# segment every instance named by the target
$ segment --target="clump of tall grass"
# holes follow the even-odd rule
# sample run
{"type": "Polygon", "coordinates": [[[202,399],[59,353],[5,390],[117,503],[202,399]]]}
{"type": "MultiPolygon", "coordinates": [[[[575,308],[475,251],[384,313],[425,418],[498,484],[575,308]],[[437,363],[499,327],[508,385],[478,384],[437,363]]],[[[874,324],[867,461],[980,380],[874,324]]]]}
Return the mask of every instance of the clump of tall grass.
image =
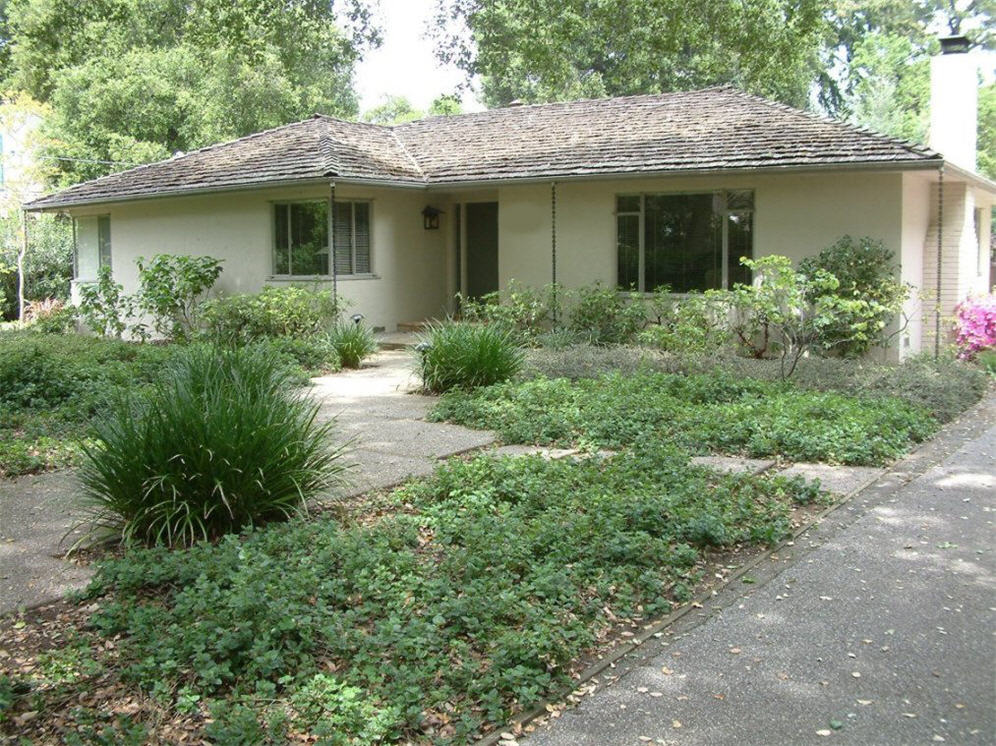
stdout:
{"type": "Polygon", "coordinates": [[[447,321],[431,325],[416,348],[417,368],[425,389],[437,393],[456,388],[468,389],[509,380],[522,369],[525,354],[517,343],[514,332],[491,324],[470,324],[447,321]]]}
{"type": "Polygon", "coordinates": [[[93,509],[94,529],[114,532],[124,540],[156,545],[184,546],[305,512],[308,498],[337,484],[343,472],[342,447],[332,443],[332,422],[318,423],[318,406],[293,384],[293,375],[284,362],[261,347],[231,348],[191,346],[170,362],[146,393],[122,397],[94,424],[91,444],[85,446],[80,480],[93,509]]]}
{"type": "Polygon", "coordinates": [[[377,343],[370,329],[358,322],[337,321],[330,329],[328,335],[329,344],[337,354],[342,366],[348,368],[359,368],[363,360],[373,354],[377,349],[377,343]]]}

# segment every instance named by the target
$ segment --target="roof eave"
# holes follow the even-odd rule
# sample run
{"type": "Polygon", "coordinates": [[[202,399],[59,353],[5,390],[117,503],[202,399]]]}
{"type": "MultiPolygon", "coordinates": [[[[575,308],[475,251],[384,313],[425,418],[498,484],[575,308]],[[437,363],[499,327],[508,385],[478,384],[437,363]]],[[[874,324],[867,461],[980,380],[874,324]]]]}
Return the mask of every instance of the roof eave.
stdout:
{"type": "MultiPolygon", "coordinates": [[[[279,188],[323,185],[333,183],[351,183],[398,188],[425,188],[425,182],[400,179],[396,180],[385,179],[343,178],[329,176],[298,179],[266,180],[233,185],[179,189],[150,193],[143,193],[94,199],[68,200],[36,204],[51,199],[44,196],[24,205],[23,209],[30,212],[58,212],[76,208],[81,208],[101,205],[213,194],[249,191],[271,188],[279,188]]],[[[57,192],[50,197],[58,197],[57,192]]]]}
{"type": "MultiPolygon", "coordinates": [[[[689,169],[633,170],[605,172],[571,173],[516,177],[477,179],[442,179],[428,182],[414,179],[396,179],[353,177],[329,177],[248,182],[244,184],[169,190],[161,192],[117,196],[97,199],[69,200],[37,205],[48,198],[43,197],[24,205],[24,209],[31,212],[57,212],[100,205],[245,191],[272,188],[296,187],[335,183],[388,188],[416,189],[440,191],[462,188],[492,187],[515,184],[548,183],[552,181],[607,180],[702,176],[725,174],[762,174],[843,171],[890,171],[937,170],[943,161],[938,157],[904,161],[840,162],[824,164],[798,164],[771,166],[725,167],[689,169]]],[[[996,191],[996,184],[982,176],[946,163],[946,167],[992,191],[996,191]]]]}
{"type": "Polygon", "coordinates": [[[948,161],[944,161],[945,172],[952,172],[959,178],[963,179],[984,190],[996,196],[996,182],[975,171],[966,169],[948,161]]]}
{"type": "Polygon", "coordinates": [[[429,189],[433,191],[465,187],[470,188],[490,187],[511,184],[546,183],[554,181],[640,179],[654,178],[708,176],[723,174],[765,174],[840,171],[894,171],[937,170],[942,162],[940,157],[902,161],[842,162],[826,164],[797,164],[777,166],[757,166],[684,169],[633,170],[593,173],[571,173],[487,179],[442,179],[428,182],[429,189]]]}

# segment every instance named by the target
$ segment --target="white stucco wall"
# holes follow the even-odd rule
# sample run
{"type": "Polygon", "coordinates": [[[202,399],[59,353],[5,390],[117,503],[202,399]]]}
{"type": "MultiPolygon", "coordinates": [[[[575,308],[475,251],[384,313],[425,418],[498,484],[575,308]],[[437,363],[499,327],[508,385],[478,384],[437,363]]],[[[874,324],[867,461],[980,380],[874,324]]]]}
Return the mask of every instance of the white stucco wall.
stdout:
{"type": "MultiPolygon", "coordinates": [[[[205,196],[177,197],[107,205],[89,210],[77,210],[80,278],[91,279],[96,270],[96,221],[88,216],[108,213],[111,219],[112,272],[128,293],[138,288],[136,257],[165,253],[212,256],[223,260],[223,272],[213,292],[222,294],[257,292],[265,285],[287,283],[331,288],[331,281],[287,280],[272,277],[273,227],[273,201],[328,198],[328,187],[273,190],[256,190],[205,196]]],[[[447,234],[453,231],[445,214],[437,231],[423,229],[421,211],[426,204],[426,193],[417,190],[340,187],[336,189],[336,200],[362,199],[372,201],[371,258],[373,277],[338,278],[339,294],[350,301],[350,312],[363,312],[369,325],[393,331],[399,322],[415,321],[443,315],[447,302],[447,234]]]]}
{"type": "MultiPolygon", "coordinates": [[[[784,254],[798,260],[821,250],[847,234],[881,239],[901,260],[901,279],[921,287],[927,281],[924,250],[929,241],[933,173],[851,172],[793,173],[677,178],[562,181],[557,184],[557,280],[571,288],[599,281],[612,286],[616,281],[616,239],[615,196],[619,194],[752,189],[755,195],[754,255],[784,254]]],[[[466,243],[458,238],[454,220],[462,204],[478,201],[499,201],[499,279],[502,287],[512,279],[538,287],[552,278],[551,244],[552,210],[550,183],[437,191],[337,186],[336,199],[369,199],[372,203],[372,278],[339,278],[340,293],[374,326],[392,330],[400,323],[439,317],[452,310],[452,296],[466,279],[466,257],[461,261],[463,278],[457,277],[457,251],[466,252],[466,243]],[[423,230],[421,211],[427,203],[444,210],[439,231],[423,230]]],[[[111,215],[113,273],[129,293],[137,286],[136,257],[165,253],[207,254],[225,260],[216,292],[258,292],[265,284],[285,282],[272,276],[273,201],[327,198],[327,186],[148,200],[77,210],[80,277],[92,280],[97,267],[96,214],[111,215]]],[[[958,251],[958,292],[985,289],[976,249],[958,251]]],[[[913,300],[907,310],[913,319],[898,350],[916,352],[925,336],[913,300]]],[[[975,241],[971,211],[960,212],[961,230],[946,232],[946,238],[975,241]]],[[[992,194],[967,190],[965,205],[992,205],[992,194]]]]}
{"type": "Polygon", "coordinates": [[[904,306],[907,328],[899,344],[900,354],[904,356],[922,349],[923,337],[923,311],[925,300],[923,285],[924,269],[924,246],[930,222],[930,199],[932,174],[920,172],[903,174],[902,233],[900,259],[902,281],[916,288],[912,293],[904,306]]]}
{"type": "MultiPolygon", "coordinates": [[[[902,237],[902,175],[897,173],[824,173],[807,175],[797,174],[560,182],[557,186],[557,210],[558,280],[570,288],[598,281],[613,285],[616,280],[616,242],[615,195],[645,192],[705,192],[724,189],[753,189],[755,193],[755,257],[779,253],[797,259],[817,252],[846,234],[880,238],[900,256],[902,237]]],[[[500,191],[499,267],[502,284],[513,278],[532,285],[551,281],[551,192],[549,184],[504,187],[500,191]]]]}

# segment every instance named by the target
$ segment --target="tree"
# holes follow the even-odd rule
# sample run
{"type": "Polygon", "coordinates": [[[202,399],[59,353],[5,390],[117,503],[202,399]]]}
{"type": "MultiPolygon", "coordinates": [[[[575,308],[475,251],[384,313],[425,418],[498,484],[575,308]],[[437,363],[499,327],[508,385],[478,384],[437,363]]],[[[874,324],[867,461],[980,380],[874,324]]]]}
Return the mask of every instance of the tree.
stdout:
{"type": "Polygon", "coordinates": [[[438,58],[482,79],[483,96],[488,105],[504,105],[515,99],[534,102],[688,89],[731,82],[749,91],[797,105],[805,105],[811,84],[820,69],[820,55],[829,33],[822,0],[657,0],[438,0],[436,34],[438,58]]]}
{"type": "Polygon", "coordinates": [[[357,106],[352,84],[353,66],[367,47],[379,42],[365,0],[287,0],[278,4],[265,0],[201,0],[195,3],[166,0],[11,0],[7,6],[8,83],[52,105],[52,115],[46,126],[52,141],[47,154],[59,159],[58,182],[69,183],[300,119],[318,111],[346,116],[356,115],[357,106]]]}
{"type": "Polygon", "coordinates": [[[926,142],[929,120],[930,74],[929,59],[908,38],[893,34],[871,33],[855,46],[849,74],[852,79],[850,90],[845,99],[853,120],[878,132],[917,142],[926,142]]]}
{"type": "Polygon", "coordinates": [[[463,109],[460,97],[454,94],[442,94],[431,102],[428,113],[431,116],[448,116],[457,115],[463,113],[463,109]]]}
{"type": "Polygon", "coordinates": [[[363,113],[362,120],[370,123],[386,125],[397,124],[415,120],[425,117],[425,112],[415,108],[407,98],[403,96],[388,95],[383,97],[381,104],[363,113]]]}
{"type": "MultiPolygon", "coordinates": [[[[0,197],[0,318],[9,320],[21,317],[25,310],[25,301],[39,301],[51,298],[64,301],[68,299],[72,272],[72,229],[70,221],[53,215],[40,215],[28,218],[26,243],[25,238],[25,217],[21,210],[23,202],[36,195],[43,180],[46,162],[28,158],[5,162],[3,191],[0,197]]],[[[49,113],[49,108],[23,94],[6,93],[0,106],[0,129],[15,143],[13,147],[25,153],[36,153],[42,144],[37,126],[49,113]]],[[[11,149],[12,143],[7,141],[7,150],[11,149]]]]}
{"type": "Polygon", "coordinates": [[[980,88],[979,95],[978,160],[978,171],[992,179],[996,179],[996,83],[980,88]]]}

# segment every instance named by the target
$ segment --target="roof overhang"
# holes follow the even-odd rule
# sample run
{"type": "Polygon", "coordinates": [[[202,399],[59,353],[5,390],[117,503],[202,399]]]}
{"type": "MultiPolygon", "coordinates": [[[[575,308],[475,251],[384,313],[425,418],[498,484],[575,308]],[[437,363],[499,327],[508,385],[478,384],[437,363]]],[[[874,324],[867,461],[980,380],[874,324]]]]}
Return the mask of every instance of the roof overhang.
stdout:
{"type": "Polygon", "coordinates": [[[945,161],[944,164],[945,174],[950,173],[960,180],[964,180],[972,185],[990,193],[996,196],[996,182],[976,172],[965,169],[949,162],[945,161]]]}
{"type": "Polygon", "coordinates": [[[34,206],[34,202],[23,205],[25,210],[31,212],[67,212],[77,208],[214,194],[233,193],[275,188],[303,187],[335,184],[387,188],[420,190],[436,192],[470,189],[492,188],[522,184],[547,184],[551,182],[639,179],[655,179],[726,175],[754,175],[822,173],[922,171],[938,171],[943,163],[945,168],[989,191],[996,193],[996,183],[979,175],[945,162],[938,158],[903,161],[843,162],[819,164],[797,164],[778,166],[725,167],[700,169],[636,170],[570,173],[515,177],[478,179],[457,179],[423,182],[406,180],[333,177],[262,181],[207,187],[182,188],[152,193],[128,195],[99,199],[59,202],[53,204],[34,206]]]}

